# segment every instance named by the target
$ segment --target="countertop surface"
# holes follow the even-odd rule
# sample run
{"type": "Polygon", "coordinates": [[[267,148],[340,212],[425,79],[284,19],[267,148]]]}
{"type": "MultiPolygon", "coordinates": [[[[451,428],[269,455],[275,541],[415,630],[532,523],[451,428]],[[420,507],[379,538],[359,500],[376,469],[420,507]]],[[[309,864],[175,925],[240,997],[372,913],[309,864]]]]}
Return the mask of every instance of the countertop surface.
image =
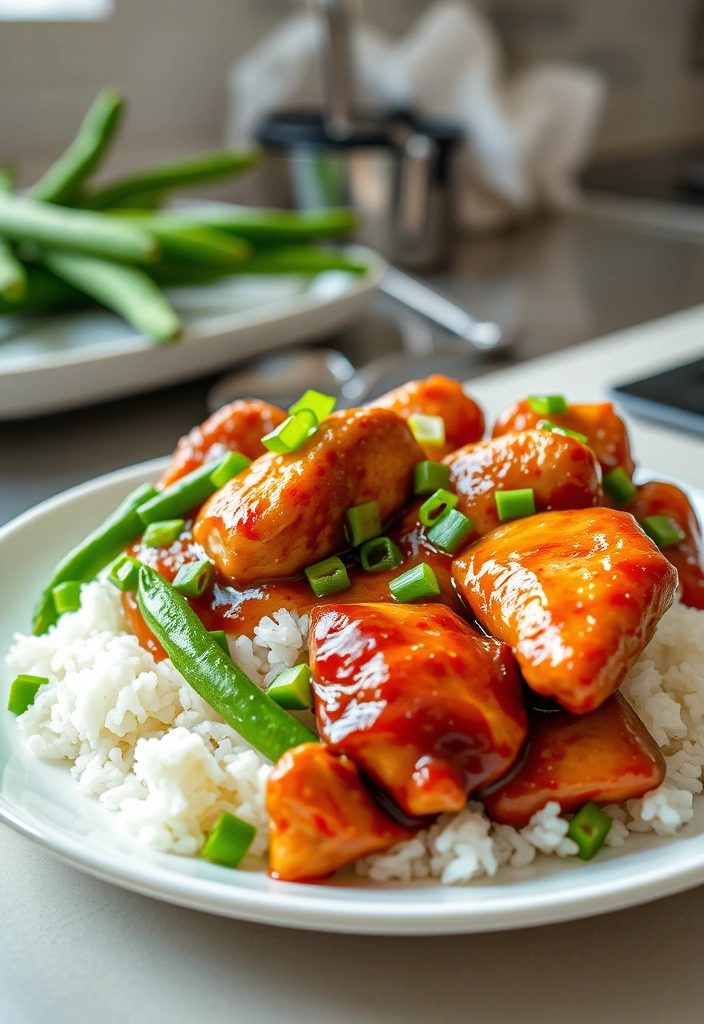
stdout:
{"type": "MultiPolygon", "coordinates": [[[[446,938],[370,938],[297,932],[210,917],[140,897],[79,873],[0,825],[0,1019],[7,1024],[168,1021],[226,1019],[256,1024],[283,1021],[328,1024],[431,1021],[462,1022],[650,1022],[701,1018],[704,979],[700,968],[704,887],[647,905],[579,922],[506,933],[446,938]]],[[[436,279],[469,305],[482,300],[481,315],[518,315],[528,323],[518,360],[542,354],[543,358],[505,366],[471,364],[469,388],[491,415],[510,400],[531,391],[567,391],[573,399],[598,399],[613,383],[704,354],[704,306],[583,345],[588,338],[704,300],[703,246],[674,239],[656,241],[634,232],[614,232],[622,248],[602,249],[594,222],[547,224],[542,267],[540,230],[513,242],[525,248],[520,263],[515,247],[512,288],[509,250],[500,242],[484,243],[485,264],[471,247],[459,255],[460,274],[436,279]],[[593,273],[602,279],[593,293],[587,287],[593,273]],[[564,344],[576,346],[549,356],[564,344]]],[[[203,416],[207,381],[141,398],[25,423],[1,424],[0,522],[81,479],[167,452],[178,435],[203,416]]],[[[639,464],[704,488],[703,440],[640,421],[629,422],[639,464]]]]}

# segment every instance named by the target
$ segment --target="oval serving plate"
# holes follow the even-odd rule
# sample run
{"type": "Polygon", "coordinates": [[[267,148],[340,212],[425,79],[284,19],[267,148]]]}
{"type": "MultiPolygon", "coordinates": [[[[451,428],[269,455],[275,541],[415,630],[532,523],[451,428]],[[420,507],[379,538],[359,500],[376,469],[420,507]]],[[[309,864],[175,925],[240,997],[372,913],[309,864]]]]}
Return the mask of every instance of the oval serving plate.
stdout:
{"type": "MultiPolygon", "coordinates": [[[[346,871],[329,884],[296,885],[271,881],[264,872],[230,870],[195,859],[154,853],[117,829],[97,800],[79,794],[65,765],[41,762],[28,753],[16,727],[14,716],[4,710],[10,673],[3,663],[0,696],[0,819],[73,865],[107,881],[154,898],[221,915],[289,927],[370,934],[444,934],[489,931],[568,920],[642,903],[704,882],[704,797],[695,798],[695,819],[672,840],[644,834],[631,837],[625,848],[604,850],[593,863],[542,857],[522,870],[501,869],[493,880],[482,879],[464,886],[446,887],[433,882],[380,886],[346,871]]],[[[157,477],[165,462],[159,460],[102,477],[43,503],[0,530],[0,563],[3,579],[15,583],[0,590],[0,649],[6,653],[14,631],[27,631],[34,602],[52,567],[66,551],[88,533],[137,484],[157,477]]],[[[700,515],[704,514],[704,494],[693,495],[700,515]]]]}

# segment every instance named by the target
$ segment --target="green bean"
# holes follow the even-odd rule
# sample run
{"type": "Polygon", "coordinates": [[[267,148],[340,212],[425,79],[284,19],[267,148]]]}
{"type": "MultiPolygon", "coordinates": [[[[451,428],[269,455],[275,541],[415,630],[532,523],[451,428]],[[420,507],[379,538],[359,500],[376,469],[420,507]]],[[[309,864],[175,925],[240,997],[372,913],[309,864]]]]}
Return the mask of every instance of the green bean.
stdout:
{"type": "Polygon", "coordinates": [[[179,209],[178,217],[181,222],[231,232],[241,238],[254,243],[295,243],[346,235],[358,225],[358,218],[355,212],[348,208],[334,208],[312,211],[296,211],[281,209],[266,209],[220,204],[191,209],[179,209]]]}
{"type": "Polygon", "coordinates": [[[158,341],[170,341],[177,337],[183,327],[180,319],[154,281],[143,271],[137,268],[90,257],[53,250],[41,251],[41,260],[57,276],[120,315],[138,331],[158,341]]]}
{"type": "Polygon", "coordinates": [[[0,315],[37,312],[52,309],[60,309],[82,305],[89,301],[86,296],[59,279],[42,267],[34,265],[26,268],[27,279],[25,293],[19,300],[7,301],[0,294],[0,315]]]}
{"type": "Polygon", "coordinates": [[[346,255],[344,250],[337,248],[331,248],[300,245],[283,245],[257,249],[249,260],[236,268],[237,273],[256,274],[276,274],[285,273],[314,274],[329,270],[340,270],[358,274],[368,273],[369,268],[368,264],[346,255]]]}
{"type": "Polygon", "coordinates": [[[176,592],[170,584],[152,569],[142,565],[139,578],[138,604],[147,625],[164,648],[174,666],[203,699],[209,703],[248,743],[274,762],[288,749],[307,742],[316,742],[316,737],[261,690],[221,649],[183,597],[176,592]]]}
{"type": "Polygon", "coordinates": [[[114,89],[103,89],[92,103],[74,139],[66,150],[27,193],[34,199],[56,203],[69,203],[79,194],[82,183],[96,168],[118,129],[123,108],[123,97],[114,89]]]}
{"type": "Polygon", "coordinates": [[[45,633],[58,618],[52,595],[52,588],[66,581],[89,582],[143,531],[143,525],[136,511],[137,507],[156,494],[155,487],[144,483],[130,493],[108,518],[92,533],[67,554],[55,568],[50,582],[43,592],[34,612],[33,631],[35,635],[45,633]]]}
{"type": "Polygon", "coordinates": [[[143,263],[155,260],[160,255],[157,241],[140,225],[103,214],[65,208],[23,197],[0,194],[0,236],[17,241],[27,241],[109,259],[143,263]]]}
{"type": "Polygon", "coordinates": [[[24,265],[16,258],[10,245],[0,238],[0,298],[13,302],[21,300],[27,292],[27,275],[24,265]]]}
{"type": "Polygon", "coordinates": [[[204,266],[230,268],[244,262],[251,256],[252,250],[249,244],[232,235],[212,228],[190,223],[177,216],[169,214],[154,214],[139,221],[160,243],[164,256],[184,260],[196,262],[204,266]]]}
{"type": "Polygon", "coordinates": [[[184,160],[176,161],[142,171],[118,181],[85,197],[84,205],[93,209],[106,209],[122,203],[128,198],[156,191],[164,191],[193,186],[238,174],[252,167],[260,158],[259,152],[254,150],[240,152],[218,151],[203,154],[184,160]]]}

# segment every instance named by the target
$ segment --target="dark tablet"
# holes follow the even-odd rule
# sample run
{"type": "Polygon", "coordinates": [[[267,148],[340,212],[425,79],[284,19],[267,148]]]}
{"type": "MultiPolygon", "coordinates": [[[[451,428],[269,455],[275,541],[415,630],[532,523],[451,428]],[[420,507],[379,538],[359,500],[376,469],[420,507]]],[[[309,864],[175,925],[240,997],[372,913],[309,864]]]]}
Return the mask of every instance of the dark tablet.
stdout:
{"type": "Polygon", "coordinates": [[[612,389],[611,395],[626,411],[634,415],[656,420],[686,430],[704,435],[704,358],[685,365],[673,368],[644,379],[618,386],[612,389]]]}

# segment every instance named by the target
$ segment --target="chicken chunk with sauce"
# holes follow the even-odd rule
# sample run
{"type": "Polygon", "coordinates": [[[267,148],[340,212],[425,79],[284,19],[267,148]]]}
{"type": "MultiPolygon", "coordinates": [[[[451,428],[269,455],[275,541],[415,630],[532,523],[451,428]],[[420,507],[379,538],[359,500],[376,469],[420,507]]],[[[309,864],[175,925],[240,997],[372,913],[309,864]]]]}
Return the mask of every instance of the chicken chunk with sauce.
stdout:
{"type": "Polygon", "coordinates": [[[413,414],[442,417],[445,425],[445,445],[424,444],[425,457],[430,460],[438,461],[450,452],[462,446],[481,439],[484,432],[484,418],[480,407],[464,391],[459,382],[445,376],[435,374],[426,379],[412,381],[380,397],[369,404],[374,407],[390,408],[406,420],[413,414]]]}

